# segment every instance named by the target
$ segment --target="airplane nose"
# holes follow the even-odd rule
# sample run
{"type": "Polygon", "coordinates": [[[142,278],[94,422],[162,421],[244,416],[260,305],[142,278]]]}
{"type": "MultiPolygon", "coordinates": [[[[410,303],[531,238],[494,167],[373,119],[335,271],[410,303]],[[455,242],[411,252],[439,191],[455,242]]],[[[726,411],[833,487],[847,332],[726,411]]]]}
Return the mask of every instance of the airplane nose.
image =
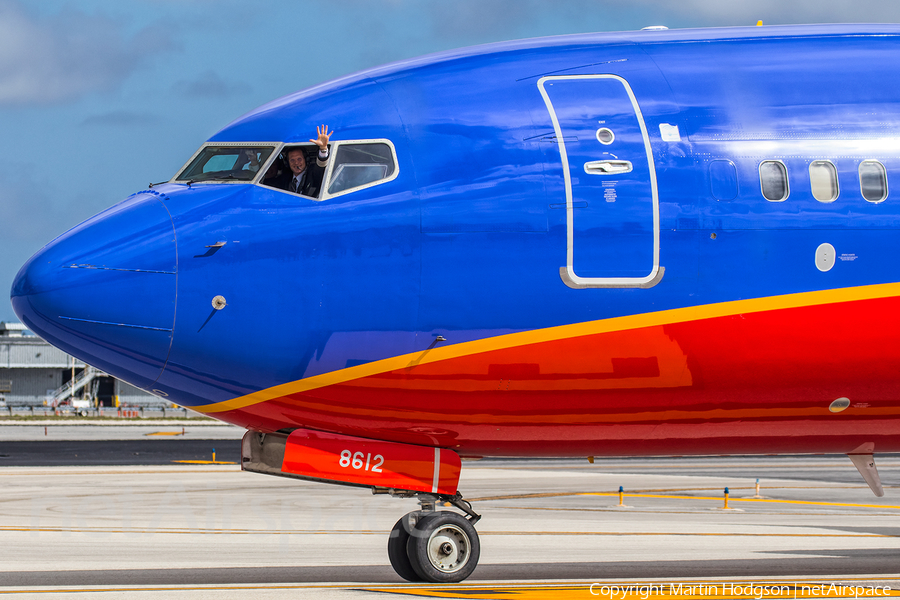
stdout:
{"type": "Polygon", "coordinates": [[[145,191],[89,219],[48,244],[23,266],[14,280],[11,292],[12,308],[27,327],[50,343],[108,373],[144,389],[150,389],[163,370],[172,341],[175,313],[177,264],[174,227],[168,211],[158,195],[145,191]]]}

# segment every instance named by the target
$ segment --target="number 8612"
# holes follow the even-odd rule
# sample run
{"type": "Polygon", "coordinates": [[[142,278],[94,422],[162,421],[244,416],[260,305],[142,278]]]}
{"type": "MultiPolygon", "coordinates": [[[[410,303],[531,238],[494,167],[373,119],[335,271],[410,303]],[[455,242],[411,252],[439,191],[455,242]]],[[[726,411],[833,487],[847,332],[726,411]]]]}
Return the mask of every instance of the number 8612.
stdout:
{"type": "Polygon", "coordinates": [[[373,457],[370,452],[365,454],[359,451],[353,453],[349,450],[343,450],[340,455],[339,465],[344,468],[351,467],[357,470],[361,469],[372,472],[381,473],[382,471],[381,467],[384,462],[384,457],[378,453],[373,457]]]}

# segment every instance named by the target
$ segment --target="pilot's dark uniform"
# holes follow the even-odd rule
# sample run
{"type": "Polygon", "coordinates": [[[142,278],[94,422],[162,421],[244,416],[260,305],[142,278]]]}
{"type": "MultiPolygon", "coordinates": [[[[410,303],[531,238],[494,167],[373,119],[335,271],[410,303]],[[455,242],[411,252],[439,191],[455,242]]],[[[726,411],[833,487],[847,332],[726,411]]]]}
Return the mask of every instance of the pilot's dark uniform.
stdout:
{"type": "Polygon", "coordinates": [[[318,197],[327,164],[328,156],[327,149],[324,158],[321,151],[317,152],[315,161],[310,160],[311,156],[307,155],[306,168],[299,176],[299,188],[295,190],[295,178],[290,171],[287,174],[285,185],[282,189],[307,196],[312,197],[318,197]]]}

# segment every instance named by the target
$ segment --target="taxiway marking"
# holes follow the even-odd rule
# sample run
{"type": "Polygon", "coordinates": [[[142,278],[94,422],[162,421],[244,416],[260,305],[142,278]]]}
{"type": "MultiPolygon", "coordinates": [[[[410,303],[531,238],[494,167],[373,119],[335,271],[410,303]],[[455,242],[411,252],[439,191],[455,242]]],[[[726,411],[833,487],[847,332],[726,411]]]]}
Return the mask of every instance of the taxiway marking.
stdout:
{"type": "Polygon", "coordinates": [[[787,600],[837,598],[854,598],[854,592],[842,593],[855,588],[878,590],[877,594],[858,594],[862,598],[887,597],[900,597],[900,590],[884,585],[885,579],[879,579],[879,586],[864,586],[852,583],[857,580],[847,578],[833,581],[771,580],[716,580],[660,582],[642,582],[620,581],[549,585],[544,584],[518,585],[453,584],[442,586],[412,586],[404,588],[363,588],[364,590],[391,594],[432,598],[471,598],[479,600],[534,600],[541,599],[566,600],[570,598],[602,597],[619,600],[758,600],[761,593],[770,592],[765,598],[773,600],[780,598],[787,600]]]}
{"type": "MultiPolygon", "coordinates": [[[[826,502],[764,498],[741,498],[729,497],[729,502],[752,502],[809,505],[860,508],[874,508],[900,510],[900,506],[890,505],[826,502]]],[[[560,492],[558,493],[521,494],[472,498],[467,499],[472,502],[555,497],[580,496],[620,497],[618,492],[560,492]]],[[[676,499],[681,500],[697,500],[722,502],[725,496],[700,496],[661,494],[648,494],[624,493],[624,498],[676,499]]]]}
{"type": "MultiPolygon", "coordinates": [[[[430,598],[470,598],[478,600],[532,600],[601,597],[597,592],[605,586],[632,589],[623,596],[620,591],[616,600],[756,600],[756,593],[725,593],[739,587],[745,592],[750,585],[771,590],[788,588],[788,593],[780,597],[786,600],[807,599],[825,600],[830,596],[808,591],[812,588],[848,586],[875,587],[866,584],[874,578],[845,577],[845,578],[806,580],[801,579],[721,580],[679,581],[666,582],[628,581],[591,582],[511,584],[501,583],[464,583],[440,585],[400,584],[394,585],[362,586],[327,584],[196,585],[160,586],[128,586],[0,589],[0,595],[109,593],[116,594],[135,592],[258,591],[283,590],[354,590],[380,595],[386,594],[430,598]],[[654,593],[642,594],[639,590],[653,586],[660,590],[671,590],[672,585],[683,593],[654,593]],[[689,589],[700,593],[688,594],[689,589]],[[718,593],[701,593],[705,591],[714,591],[718,593]]],[[[900,585],[897,578],[876,577],[881,597],[900,597],[900,589],[890,589],[900,585]]],[[[841,596],[831,595],[834,599],[854,596],[850,595],[841,596]]],[[[779,596],[767,596],[773,600],[777,600],[779,596]]]]}
{"type": "MultiPolygon", "coordinates": [[[[44,533],[123,534],[133,535],[138,534],[217,535],[385,535],[383,530],[264,530],[218,529],[158,528],[123,528],[103,527],[91,528],[0,526],[0,531],[9,532],[44,533]]],[[[815,538],[900,538],[900,534],[856,533],[778,533],[718,532],[602,531],[559,531],[485,530],[479,532],[479,536],[569,536],[626,537],[661,536],[684,537],[728,537],[815,538]]]]}

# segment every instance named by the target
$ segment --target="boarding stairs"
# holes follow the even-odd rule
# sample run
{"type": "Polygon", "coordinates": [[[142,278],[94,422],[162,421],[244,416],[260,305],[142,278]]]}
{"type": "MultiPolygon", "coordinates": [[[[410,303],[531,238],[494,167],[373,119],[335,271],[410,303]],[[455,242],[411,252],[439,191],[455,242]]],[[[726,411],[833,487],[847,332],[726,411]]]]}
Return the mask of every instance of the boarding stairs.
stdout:
{"type": "Polygon", "coordinates": [[[97,378],[106,374],[102,371],[91,366],[87,365],[74,379],[64,384],[54,392],[52,400],[52,406],[58,406],[93,382],[97,378]]]}

